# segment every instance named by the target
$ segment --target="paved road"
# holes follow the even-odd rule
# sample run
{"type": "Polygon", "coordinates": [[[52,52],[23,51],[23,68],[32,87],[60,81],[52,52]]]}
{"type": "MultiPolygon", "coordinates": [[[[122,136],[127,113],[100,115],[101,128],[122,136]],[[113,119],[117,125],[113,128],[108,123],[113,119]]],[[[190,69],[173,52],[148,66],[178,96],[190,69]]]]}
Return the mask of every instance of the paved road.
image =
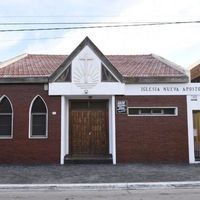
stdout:
{"type": "Polygon", "coordinates": [[[199,200],[200,198],[200,190],[199,188],[197,189],[172,189],[150,190],[114,190],[110,191],[106,190],[102,191],[89,190],[81,191],[68,191],[70,190],[64,191],[6,191],[0,192],[0,200],[24,200],[22,199],[31,200],[36,200],[34,199],[41,200],[93,200],[93,199],[97,200],[101,199],[116,200],[168,200],[190,200],[188,199],[195,200],[199,200]]]}

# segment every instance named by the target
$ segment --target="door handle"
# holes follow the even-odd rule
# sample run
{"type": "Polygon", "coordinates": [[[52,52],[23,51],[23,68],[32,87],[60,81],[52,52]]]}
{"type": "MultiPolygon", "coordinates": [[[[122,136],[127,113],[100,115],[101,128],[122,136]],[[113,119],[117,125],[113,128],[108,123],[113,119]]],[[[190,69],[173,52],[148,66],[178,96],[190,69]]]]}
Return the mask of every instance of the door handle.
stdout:
{"type": "Polygon", "coordinates": [[[93,132],[89,132],[89,135],[93,134],[91,133],[93,132]]]}

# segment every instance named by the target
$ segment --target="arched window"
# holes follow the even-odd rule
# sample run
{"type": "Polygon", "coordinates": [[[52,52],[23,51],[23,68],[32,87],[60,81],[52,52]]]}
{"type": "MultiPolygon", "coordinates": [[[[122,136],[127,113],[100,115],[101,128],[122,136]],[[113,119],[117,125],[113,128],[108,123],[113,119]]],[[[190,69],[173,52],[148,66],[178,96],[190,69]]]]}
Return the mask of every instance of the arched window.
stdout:
{"type": "Polygon", "coordinates": [[[9,99],[5,96],[4,96],[0,98],[0,138],[12,138],[12,132],[13,116],[13,112],[11,103],[9,99]]]}
{"type": "Polygon", "coordinates": [[[47,137],[48,117],[47,107],[43,99],[39,96],[38,96],[34,98],[31,104],[30,111],[30,117],[29,132],[30,130],[29,136],[35,138],[45,138],[47,137]]]}

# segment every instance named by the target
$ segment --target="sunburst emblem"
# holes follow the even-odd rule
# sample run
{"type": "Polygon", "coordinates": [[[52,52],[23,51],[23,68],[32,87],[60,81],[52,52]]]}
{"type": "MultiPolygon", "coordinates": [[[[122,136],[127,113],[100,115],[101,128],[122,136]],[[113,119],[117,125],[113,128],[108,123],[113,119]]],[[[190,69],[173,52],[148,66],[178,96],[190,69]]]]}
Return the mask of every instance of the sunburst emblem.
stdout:
{"type": "Polygon", "coordinates": [[[76,69],[73,74],[73,80],[76,85],[82,89],[90,89],[96,85],[99,82],[100,72],[99,72],[97,67],[93,65],[93,59],[85,55],[84,58],[79,59],[79,61],[80,65],[76,67],[76,69]]]}

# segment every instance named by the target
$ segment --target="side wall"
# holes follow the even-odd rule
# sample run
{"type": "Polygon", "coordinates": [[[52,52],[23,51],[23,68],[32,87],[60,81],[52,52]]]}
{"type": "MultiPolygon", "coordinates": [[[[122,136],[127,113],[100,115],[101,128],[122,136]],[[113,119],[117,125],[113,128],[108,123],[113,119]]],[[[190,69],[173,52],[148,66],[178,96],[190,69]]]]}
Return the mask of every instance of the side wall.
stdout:
{"type": "Polygon", "coordinates": [[[117,162],[188,162],[188,150],[187,117],[187,111],[186,96],[116,96],[116,100],[127,100],[127,105],[130,107],[154,107],[167,106],[178,107],[178,116],[164,116],[160,117],[152,116],[127,116],[127,114],[116,114],[116,126],[117,148],[117,162]]]}
{"type": "Polygon", "coordinates": [[[59,163],[60,157],[60,116],[61,100],[59,96],[52,97],[48,96],[48,91],[44,91],[44,84],[33,85],[14,84],[16,85],[0,85],[0,96],[5,95],[9,98],[12,103],[14,112],[13,131],[13,139],[0,139],[0,163],[21,163],[26,164],[33,163],[37,164],[42,163],[59,163]],[[45,101],[47,105],[48,109],[48,139],[28,139],[29,121],[29,109],[31,102],[36,95],[40,95],[45,101]],[[56,115],[52,115],[52,111],[56,111],[56,115]]]}

